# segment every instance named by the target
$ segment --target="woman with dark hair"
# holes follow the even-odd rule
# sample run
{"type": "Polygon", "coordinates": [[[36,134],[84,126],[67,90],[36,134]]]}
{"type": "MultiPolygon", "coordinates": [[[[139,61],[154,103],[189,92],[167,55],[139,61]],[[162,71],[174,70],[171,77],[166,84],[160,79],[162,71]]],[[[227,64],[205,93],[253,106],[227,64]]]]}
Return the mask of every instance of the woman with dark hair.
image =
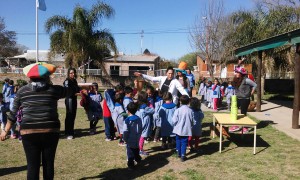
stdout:
{"type": "MultiPolygon", "coordinates": [[[[239,108],[240,106],[241,112],[241,114],[247,115],[248,108],[250,103],[250,97],[254,94],[257,84],[247,77],[247,71],[243,68],[240,67],[235,70],[236,74],[232,82],[232,86],[234,87],[236,96],[237,96],[237,104],[239,108]]],[[[229,130],[229,131],[234,132],[240,130],[240,127],[238,126],[232,126],[229,130]]],[[[247,133],[249,131],[248,128],[244,128],[242,129],[243,133],[247,133]]]]}
{"type": "Polygon", "coordinates": [[[140,76],[144,78],[144,79],[152,82],[153,83],[158,83],[159,85],[159,89],[163,92],[161,93],[169,92],[172,94],[174,103],[177,104],[178,100],[177,92],[179,91],[181,94],[188,95],[188,94],[178,80],[174,78],[174,70],[171,66],[166,69],[166,76],[159,76],[155,77],[149,76],[148,75],[137,72],[134,73],[134,75],[138,77],[140,76]]]}
{"type": "Polygon", "coordinates": [[[77,109],[77,99],[76,94],[79,93],[80,89],[77,82],[76,77],[77,79],[76,69],[74,68],[69,68],[67,72],[67,77],[65,81],[63,82],[63,86],[69,89],[72,89],[74,93],[69,95],[65,98],[66,113],[65,122],[65,134],[69,140],[73,139],[74,137],[74,127],[77,109]]]}
{"type": "Polygon", "coordinates": [[[18,90],[15,96],[12,109],[8,115],[8,120],[7,125],[1,133],[0,140],[4,141],[7,137],[8,131],[17,120],[17,113],[21,108],[23,114],[21,123],[20,124],[20,133],[22,138],[22,142],[26,157],[27,163],[27,179],[39,179],[40,166],[42,163],[43,169],[43,179],[54,179],[54,164],[56,149],[59,141],[60,123],[57,108],[58,100],[67,96],[71,93],[72,95],[72,89],[68,89],[58,85],[52,85],[49,76],[51,74],[55,71],[55,66],[43,63],[44,64],[38,64],[28,65],[23,70],[26,76],[30,78],[30,82],[18,90]],[[33,67],[37,67],[34,65],[40,66],[37,68],[30,68],[33,67]],[[24,71],[27,67],[28,71],[24,71]]]}
{"type": "MultiPolygon", "coordinates": [[[[190,88],[190,82],[188,78],[186,76],[186,72],[187,71],[183,70],[178,69],[177,72],[176,78],[184,88],[187,93],[189,94],[190,88]]],[[[179,99],[182,95],[179,91],[178,94],[179,99]]],[[[177,107],[181,106],[180,105],[179,101],[177,104],[177,107]]]]}

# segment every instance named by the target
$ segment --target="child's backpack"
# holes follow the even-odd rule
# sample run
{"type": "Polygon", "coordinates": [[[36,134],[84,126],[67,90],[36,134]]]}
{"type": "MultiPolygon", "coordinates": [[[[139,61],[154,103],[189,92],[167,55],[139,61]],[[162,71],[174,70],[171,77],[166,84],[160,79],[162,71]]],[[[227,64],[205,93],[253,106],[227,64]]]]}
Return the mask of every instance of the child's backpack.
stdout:
{"type": "Polygon", "coordinates": [[[89,96],[85,94],[85,93],[81,91],[81,93],[80,91],[82,99],[80,100],[80,104],[87,112],[89,108],[89,96]]]}

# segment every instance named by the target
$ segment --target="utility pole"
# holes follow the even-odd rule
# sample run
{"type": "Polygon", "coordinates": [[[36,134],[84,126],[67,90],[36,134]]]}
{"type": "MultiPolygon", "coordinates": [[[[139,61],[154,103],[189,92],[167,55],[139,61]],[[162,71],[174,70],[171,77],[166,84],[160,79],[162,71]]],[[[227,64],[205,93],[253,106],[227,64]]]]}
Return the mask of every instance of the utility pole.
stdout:
{"type": "Polygon", "coordinates": [[[141,54],[143,54],[143,47],[142,49],[143,44],[143,40],[144,34],[143,36],[144,32],[142,29],[141,34],[141,54]]]}
{"type": "Polygon", "coordinates": [[[207,22],[207,18],[208,17],[204,16],[201,18],[204,20],[205,24],[205,31],[206,43],[205,41],[206,45],[205,43],[206,47],[205,51],[206,53],[206,58],[208,58],[208,47],[209,33],[207,22]]]}

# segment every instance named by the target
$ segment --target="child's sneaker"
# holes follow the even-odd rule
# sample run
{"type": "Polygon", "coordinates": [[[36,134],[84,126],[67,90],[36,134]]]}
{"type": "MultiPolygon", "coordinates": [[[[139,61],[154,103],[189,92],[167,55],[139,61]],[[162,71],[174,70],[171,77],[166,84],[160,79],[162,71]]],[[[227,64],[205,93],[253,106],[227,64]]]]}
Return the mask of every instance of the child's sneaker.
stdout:
{"type": "Polygon", "coordinates": [[[167,146],[164,142],[161,147],[164,151],[165,150],[167,149],[167,146]]]}
{"type": "Polygon", "coordinates": [[[128,170],[130,171],[134,170],[134,166],[128,166],[128,170]]]}
{"type": "Polygon", "coordinates": [[[238,126],[233,126],[229,128],[229,132],[235,132],[240,130],[240,127],[238,126]]]}
{"type": "Polygon", "coordinates": [[[123,142],[119,142],[118,145],[121,146],[125,146],[127,145],[123,142]]]}
{"type": "Polygon", "coordinates": [[[154,139],[153,142],[159,142],[159,139],[154,139]]]}
{"type": "Polygon", "coordinates": [[[105,141],[113,141],[109,138],[105,138],[105,141]]]}
{"type": "Polygon", "coordinates": [[[94,135],[95,133],[94,129],[90,129],[89,133],[90,135],[94,135]]]}
{"type": "Polygon", "coordinates": [[[185,160],[187,159],[186,156],[181,156],[181,162],[187,161],[185,160]]]}
{"type": "Polygon", "coordinates": [[[67,140],[71,140],[75,138],[71,135],[69,136],[67,136],[67,140]]]}
{"type": "Polygon", "coordinates": [[[140,151],[139,154],[144,156],[148,156],[150,154],[144,151],[140,151]]]}

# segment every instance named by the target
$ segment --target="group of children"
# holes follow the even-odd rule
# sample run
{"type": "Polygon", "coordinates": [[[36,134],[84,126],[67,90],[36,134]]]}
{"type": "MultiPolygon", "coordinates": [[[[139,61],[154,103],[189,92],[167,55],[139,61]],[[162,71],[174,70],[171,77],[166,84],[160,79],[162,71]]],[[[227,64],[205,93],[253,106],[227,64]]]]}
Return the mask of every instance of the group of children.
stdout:
{"type": "MultiPolygon", "coordinates": [[[[2,93],[0,93],[0,116],[1,128],[2,132],[4,130],[7,123],[7,113],[11,110],[12,110],[14,98],[16,93],[19,88],[19,86],[15,86],[14,83],[14,81],[7,78],[5,78],[3,86],[2,93]]],[[[16,139],[18,138],[20,142],[22,139],[21,137],[16,130],[16,128],[19,128],[19,125],[21,121],[21,118],[22,110],[19,110],[17,114],[17,122],[10,130],[10,138],[12,139],[16,139]]]]}
{"type": "Polygon", "coordinates": [[[206,104],[207,108],[211,108],[215,111],[218,111],[219,107],[220,109],[222,105],[223,98],[226,98],[227,107],[230,112],[231,102],[231,96],[235,95],[235,90],[231,83],[231,81],[220,83],[218,78],[215,78],[213,82],[207,79],[203,79],[200,83],[199,87],[198,94],[201,98],[201,102],[206,104]]]}
{"type": "MultiPolygon", "coordinates": [[[[186,150],[188,146],[192,150],[198,150],[199,146],[199,141],[201,134],[201,123],[204,116],[200,108],[201,102],[196,98],[189,98],[188,96],[184,95],[180,97],[181,106],[178,108],[172,101],[172,94],[168,92],[163,95],[160,91],[156,91],[152,86],[148,86],[145,91],[141,91],[136,94],[134,89],[128,86],[117,85],[114,89],[108,89],[104,92],[103,107],[103,116],[105,127],[106,142],[116,139],[115,132],[117,132],[119,136],[119,146],[126,146],[128,159],[128,167],[132,169],[134,166],[134,160],[137,163],[141,161],[141,155],[144,156],[150,155],[144,150],[144,142],[151,140],[154,142],[162,141],[161,148],[164,149],[177,147],[175,148],[182,162],[186,160],[186,150]]],[[[88,115],[89,108],[89,106],[86,110],[88,115]]],[[[86,101],[86,97],[81,101],[86,101]]]]}
{"type": "MultiPolygon", "coordinates": [[[[129,86],[118,85],[113,89],[107,89],[104,93],[104,99],[98,91],[98,84],[93,82],[89,89],[83,89],[80,93],[82,98],[80,104],[85,109],[90,125],[90,135],[95,134],[98,121],[103,118],[105,126],[106,141],[119,139],[119,146],[126,146],[128,159],[128,168],[134,168],[134,161],[141,162],[141,155],[145,156],[149,155],[144,149],[144,144],[146,141],[153,140],[153,142],[161,142],[161,146],[162,150],[175,148],[182,162],[186,160],[186,150],[188,146],[192,150],[198,150],[201,133],[203,114],[200,108],[200,100],[194,97],[190,99],[187,95],[180,96],[180,108],[172,102],[172,94],[168,92],[163,94],[151,86],[147,86],[146,91],[142,91],[138,92],[129,86]],[[118,139],[116,136],[116,131],[118,134],[118,139]]],[[[0,111],[1,128],[4,128],[6,123],[6,113],[9,109],[10,105],[12,106],[15,93],[15,89],[12,80],[8,80],[4,85],[2,95],[0,92],[0,103],[1,113],[0,111]]],[[[16,139],[15,128],[12,128],[11,137],[16,139]]]]}

